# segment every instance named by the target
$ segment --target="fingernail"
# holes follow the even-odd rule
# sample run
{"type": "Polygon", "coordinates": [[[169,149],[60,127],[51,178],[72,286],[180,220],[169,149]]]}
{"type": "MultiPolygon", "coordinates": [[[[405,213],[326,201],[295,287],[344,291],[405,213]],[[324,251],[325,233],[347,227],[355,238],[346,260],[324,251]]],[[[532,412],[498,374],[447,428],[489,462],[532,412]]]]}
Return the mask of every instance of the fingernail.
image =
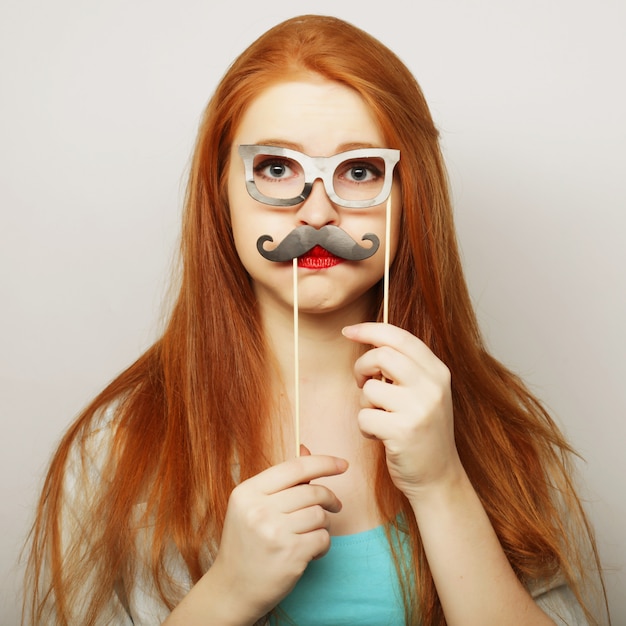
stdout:
{"type": "Polygon", "coordinates": [[[349,465],[348,461],[342,458],[340,458],[336,457],[336,464],[338,469],[342,472],[346,471],[348,469],[349,465]]]}
{"type": "Polygon", "coordinates": [[[342,329],[342,333],[345,337],[352,338],[355,334],[355,327],[353,326],[347,326],[342,329]]]}

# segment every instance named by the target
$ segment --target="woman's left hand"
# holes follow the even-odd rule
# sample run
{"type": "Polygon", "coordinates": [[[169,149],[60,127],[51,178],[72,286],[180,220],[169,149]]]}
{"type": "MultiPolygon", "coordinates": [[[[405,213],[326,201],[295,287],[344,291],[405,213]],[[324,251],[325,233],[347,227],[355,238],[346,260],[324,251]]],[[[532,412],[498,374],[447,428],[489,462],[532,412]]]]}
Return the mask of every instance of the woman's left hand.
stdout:
{"type": "Polygon", "coordinates": [[[455,445],[450,376],[449,370],[422,341],[408,332],[392,325],[379,323],[364,323],[344,328],[343,334],[353,341],[374,346],[356,361],[354,370],[357,384],[361,390],[361,409],[358,416],[359,426],[365,436],[378,439],[384,443],[388,468],[394,484],[412,501],[435,488],[449,486],[464,473],[455,445]]]}

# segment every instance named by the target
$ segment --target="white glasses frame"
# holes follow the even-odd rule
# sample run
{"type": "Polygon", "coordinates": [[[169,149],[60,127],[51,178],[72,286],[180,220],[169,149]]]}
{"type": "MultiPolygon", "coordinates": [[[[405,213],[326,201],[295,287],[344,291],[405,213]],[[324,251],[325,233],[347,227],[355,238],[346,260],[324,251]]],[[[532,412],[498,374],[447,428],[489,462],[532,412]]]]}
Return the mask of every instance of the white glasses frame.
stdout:
{"type": "Polygon", "coordinates": [[[250,144],[239,146],[238,151],[243,160],[245,173],[247,191],[251,197],[267,205],[287,207],[294,206],[306,200],[312,191],[313,183],[318,179],[322,180],[327,194],[331,201],[340,206],[348,208],[365,208],[378,205],[384,202],[390,194],[393,181],[393,173],[395,166],[400,161],[400,151],[396,149],[380,148],[366,148],[350,150],[327,157],[313,157],[292,149],[282,147],[250,144]],[[380,158],[385,162],[385,178],[380,193],[374,198],[366,200],[346,200],[339,197],[335,192],[333,186],[333,176],[336,169],[340,164],[347,160],[373,157],[380,158]],[[287,158],[297,161],[302,167],[305,179],[303,190],[299,195],[293,198],[276,198],[260,193],[254,181],[254,157],[260,154],[287,158]]]}

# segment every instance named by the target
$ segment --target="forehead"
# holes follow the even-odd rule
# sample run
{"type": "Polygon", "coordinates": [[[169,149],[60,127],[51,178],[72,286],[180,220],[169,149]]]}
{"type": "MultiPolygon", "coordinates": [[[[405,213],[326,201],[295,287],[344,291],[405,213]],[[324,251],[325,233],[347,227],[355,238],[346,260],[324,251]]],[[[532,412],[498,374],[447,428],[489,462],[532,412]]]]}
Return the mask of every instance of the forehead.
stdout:
{"type": "Polygon", "coordinates": [[[384,137],[372,112],[357,92],[341,84],[323,79],[312,78],[304,80],[278,83],[262,91],[251,103],[244,114],[235,135],[235,144],[265,144],[289,147],[313,156],[328,156],[347,149],[366,146],[385,147],[384,137]]]}

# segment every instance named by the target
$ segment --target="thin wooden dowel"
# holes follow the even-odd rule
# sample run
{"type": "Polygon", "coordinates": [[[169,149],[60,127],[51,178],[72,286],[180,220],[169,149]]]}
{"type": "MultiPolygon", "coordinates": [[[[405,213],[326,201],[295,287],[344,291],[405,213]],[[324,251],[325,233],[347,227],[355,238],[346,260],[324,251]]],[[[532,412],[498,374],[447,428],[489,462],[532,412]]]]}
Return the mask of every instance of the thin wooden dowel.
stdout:
{"type": "Polygon", "coordinates": [[[385,238],[385,253],[384,266],[383,289],[383,323],[387,324],[389,321],[389,279],[390,257],[391,222],[391,192],[386,202],[385,238]]]}
{"type": "Polygon", "coordinates": [[[293,337],[294,359],[294,419],[295,445],[296,457],[300,457],[300,413],[299,362],[299,316],[298,293],[298,259],[294,257],[293,262],[293,337]]]}

